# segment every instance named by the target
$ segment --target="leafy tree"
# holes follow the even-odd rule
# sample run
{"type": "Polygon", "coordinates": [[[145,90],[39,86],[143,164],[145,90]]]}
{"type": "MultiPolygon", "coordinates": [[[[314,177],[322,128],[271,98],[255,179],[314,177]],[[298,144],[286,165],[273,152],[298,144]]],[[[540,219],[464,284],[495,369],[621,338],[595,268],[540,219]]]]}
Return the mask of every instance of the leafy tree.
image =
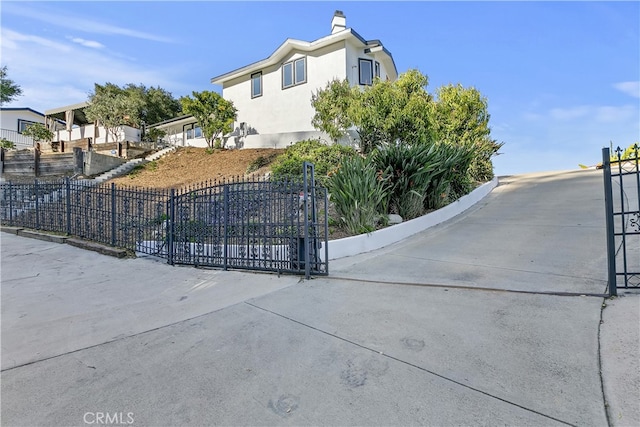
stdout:
{"type": "Polygon", "coordinates": [[[156,128],[152,128],[147,131],[143,139],[149,142],[154,142],[163,137],[166,136],[167,132],[161,129],[156,128]]]}
{"type": "Polygon", "coordinates": [[[159,87],[147,87],[143,84],[137,85],[131,83],[122,88],[132,96],[138,97],[140,103],[138,113],[139,119],[149,125],[161,122],[178,116],[181,112],[181,105],[179,101],[173,97],[171,93],[159,87]]]}
{"type": "Polygon", "coordinates": [[[470,164],[470,178],[477,181],[484,181],[493,177],[493,170],[491,159],[504,144],[493,140],[490,135],[488,106],[487,99],[474,87],[466,88],[459,84],[455,85],[449,85],[439,87],[436,93],[437,99],[431,106],[430,114],[436,140],[461,148],[468,148],[475,154],[470,164]]]}
{"type": "Polygon", "coordinates": [[[209,148],[220,147],[224,148],[224,144],[221,140],[223,135],[232,131],[234,122],[237,117],[237,111],[232,102],[226,100],[216,92],[207,91],[197,92],[192,92],[193,97],[181,97],[180,102],[184,113],[194,116],[202,130],[206,141],[209,148]]]}
{"type": "Polygon", "coordinates": [[[142,100],[134,93],[121,88],[111,83],[107,83],[103,86],[95,84],[95,91],[89,97],[89,106],[85,108],[85,112],[87,119],[93,122],[97,122],[108,130],[106,131],[113,136],[113,141],[117,142],[119,138],[119,133],[121,125],[127,125],[136,127],[140,125],[140,120],[139,112],[142,107],[142,100]]]}
{"type": "Polygon", "coordinates": [[[21,87],[12,80],[7,77],[7,66],[0,67],[0,105],[11,102],[21,95],[22,91],[21,87]]]}
{"type": "Polygon", "coordinates": [[[432,98],[425,89],[428,83],[428,77],[415,70],[409,70],[393,82],[376,79],[372,86],[361,89],[357,87],[351,88],[348,80],[332,81],[323,89],[318,90],[312,97],[312,104],[316,111],[312,121],[315,128],[328,133],[334,140],[345,135],[348,127],[355,126],[359,136],[360,150],[367,154],[377,147],[398,142],[416,142],[431,138],[428,111],[432,98]]]}
{"type": "Polygon", "coordinates": [[[54,133],[50,130],[42,123],[33,123],[25,128],[25,129],[21,134],[32,137],[36,143],[43,141],[49,141],[49,142],[53,139],[54,133]]]}
{"type": "Polygon", "coordinates": [[[328,83],[325,89],[318,89],[312,96],[311,103],[316,111],[312,120],[312,124],[315,128],[327,133],[334,141],[345,135],[348,129],[353,126],[353,121],[349,113],[350,106],[355,95],[347,79],[343,80],[334,79],[328,83]]]}

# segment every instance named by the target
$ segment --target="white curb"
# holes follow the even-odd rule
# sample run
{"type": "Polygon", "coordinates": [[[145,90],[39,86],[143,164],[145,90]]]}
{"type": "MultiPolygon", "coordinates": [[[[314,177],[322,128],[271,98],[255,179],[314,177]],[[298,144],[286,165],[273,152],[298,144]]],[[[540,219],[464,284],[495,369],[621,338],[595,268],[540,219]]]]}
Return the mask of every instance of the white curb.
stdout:
{"type": "Polygon", "coordinates": [[[439,224],[456,216],[468,209],[488,195],[498,184],[498,178],[494,176],[494,179],[482,185],[456,201],[440,209],[414,219],[376,231],[371,233],[328,241],[328,259],[332,260],[359,254],[382,248],[439,224]]]}

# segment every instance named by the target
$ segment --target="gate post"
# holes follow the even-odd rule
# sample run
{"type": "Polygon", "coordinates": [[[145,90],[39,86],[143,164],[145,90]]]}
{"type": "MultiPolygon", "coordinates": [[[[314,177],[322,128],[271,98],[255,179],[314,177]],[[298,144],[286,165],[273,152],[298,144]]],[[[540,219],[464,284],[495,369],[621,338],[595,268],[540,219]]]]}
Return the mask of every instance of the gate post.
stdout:
{"type": "Polygon", "coordinates": [[[224,271],[228,271],[228,241],[229,237],[228,232],[229,222],[228,218],[229,216],[229,185],[224,183],[223,190],[224,218],[224,223],[223,228],[224,232],[223,240],[224,244],[223,249],[223,267],[224,271]]]}
{"type": "Polygon", "coordinates": [[[305,279],[310,280],[310,271],[311,257],[309,243],[309,202],[309,193],[308,170],[310,169],[313,177],[314,170],[312,164],[308,162],[303,162],[303,192],[304,198],[303,202],[304,210],[304,251],[305,279]]]}
{"type": "Polygon", "coordinates": [[[609,296],[617,296],[616,256],[614,231],[613,206],[613,195],[611,177],[610,150],[607,146],[602,150],[603,162],[604,192],[605,192],[605,212],[606,224],[607,246],[608,276],[608,286],[609,296]]]}
{"type": "Polygon", "coordinates": [[[40,229],[39,219],[40,215],[39,210],[39,192],[38,181],[36,178],[34,181],[35,202],[35,212],[36,220],[35,225],[36,229],[40,229]]]}
{"type": "Polygon", "coordinates": [[[115,183],[112,182],[111,185],[111,245],[116,247],[116,200],[115,183]]]}
{"type": "Polygon", "coordinates": [[[69,177],[66,177],[65,182],[65,189],[66,195],[65,199],[66,205],[66,231],[67,235],[71,235],[71,196],[70,181],[69,177]]]}
{"type": "Polygon", "coordinates": [[[168,211],[168,234],[167,238],[168,242],[167,253],[167,260],[168,264],[173,265],[174,263],[174,230],[175,208],[175,189],[172,188],[170,191],[168,211]]]}
{"type": "Polygon", "coordinates": [[[11,226],[15,225],[13,223],[13,190],[12,186],[13,186],[11,181],[10,180],[8,184],[9,188],[9,225],[11,226]]]}

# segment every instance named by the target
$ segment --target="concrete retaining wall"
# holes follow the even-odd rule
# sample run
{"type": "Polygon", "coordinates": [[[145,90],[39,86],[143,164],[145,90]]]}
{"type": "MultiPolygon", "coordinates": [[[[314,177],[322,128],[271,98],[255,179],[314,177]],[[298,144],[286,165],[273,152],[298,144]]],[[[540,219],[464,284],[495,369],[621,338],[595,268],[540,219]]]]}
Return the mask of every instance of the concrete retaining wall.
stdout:
{"type": "Polygon", "coordinates": [[[84,155],[84,159],[83,174],[86,176],[92,176],[97,175],[115,168],[125,163],[127,160],[110,155],[102,154],[95,152],[86,152],[84,155]]]}

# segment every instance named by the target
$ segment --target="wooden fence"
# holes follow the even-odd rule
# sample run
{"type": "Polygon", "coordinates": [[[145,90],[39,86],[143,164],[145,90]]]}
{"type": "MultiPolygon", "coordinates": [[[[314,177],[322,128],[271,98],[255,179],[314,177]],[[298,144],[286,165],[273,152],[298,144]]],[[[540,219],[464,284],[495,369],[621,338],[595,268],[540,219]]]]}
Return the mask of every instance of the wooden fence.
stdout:
{"type": "MultiPolygon", "coordinates": [[[[64,153],[42,153],[37,149],[31,150],[9,151],[1,149],[0,154],[0,170],[3,175],[34,176],[33,177],[43,176],[62,175],[75,172],[76,167],[76,161],[74,152],[64,153]]],[[[80,156],[82,152],[80,149],[80,156]]]]}

